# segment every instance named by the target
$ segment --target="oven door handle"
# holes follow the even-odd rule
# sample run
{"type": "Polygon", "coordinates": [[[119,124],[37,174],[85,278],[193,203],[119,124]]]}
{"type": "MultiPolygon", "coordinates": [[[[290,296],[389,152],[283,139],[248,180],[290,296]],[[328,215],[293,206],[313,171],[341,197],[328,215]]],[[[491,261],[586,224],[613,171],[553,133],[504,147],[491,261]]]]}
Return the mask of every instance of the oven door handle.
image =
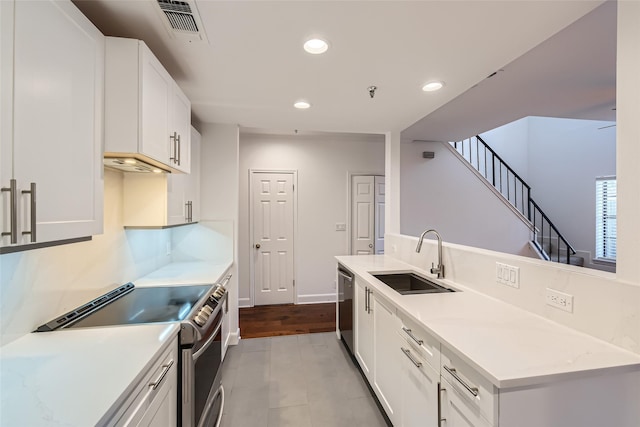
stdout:
{"type": "Polygon", "coordinates": [[[209,414],[218,395],[220,395],[221,400],[221,404],[219,412],[217,416],[215,424],[211,424],[215,427],[219,427],[220,425],[224,407],[225,396],[224,395],[224,389],[221,384],[216,391],[208,400],[198,423],[197,427],[206,427],[205,424],[209,418],[209,414]]]}
{"type": "Polygon", "coordinates": [[[195,352],[192,356],[194,363],[200,357],[203,352],[207,350],[210,345],[211,345],[221,328],[223,322],[219,322],[214,331],[202,347],[195,352]]]}

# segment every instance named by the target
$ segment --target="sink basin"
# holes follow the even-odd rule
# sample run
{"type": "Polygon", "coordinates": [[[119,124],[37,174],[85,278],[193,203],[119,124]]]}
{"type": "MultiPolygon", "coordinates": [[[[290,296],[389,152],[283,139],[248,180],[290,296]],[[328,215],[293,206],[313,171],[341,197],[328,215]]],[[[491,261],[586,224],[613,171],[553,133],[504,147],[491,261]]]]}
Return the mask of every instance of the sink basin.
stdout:
{"type": "Polygon", "coordinates": [[[417,275],[413,273],[382,273],[380,274],[373,274],[373,276],[384,283],[392,289],[403,295],[450,292],[455,292],[454,290],[440,285],[430,280],[417,275]]]}

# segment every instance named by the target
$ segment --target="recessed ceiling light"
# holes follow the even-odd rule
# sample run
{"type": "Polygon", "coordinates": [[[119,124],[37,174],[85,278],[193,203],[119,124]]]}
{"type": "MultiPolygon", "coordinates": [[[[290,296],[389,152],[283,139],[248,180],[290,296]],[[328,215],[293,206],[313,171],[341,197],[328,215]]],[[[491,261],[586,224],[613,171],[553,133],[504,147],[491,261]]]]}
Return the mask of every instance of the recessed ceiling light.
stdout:
{"type": "Polygon", "coordinates": [[[306,109],[310,108],[311,104],[305,101],[297,101],[294,105],[295,108],[300,109],[306,109]]]}
{"type": "Polygon", "coordinates": [[[314,38],[309,40],[304,43],[304,50],[309,53],[314,54],[321,54],[327,51],[329,46],[327,42],[321,39],[314,38]]]}
{"type": "Polygon", "coordinates": [[[435,91],[441,89],[444,85],[444,83],[440,81],[433,81],[424,85],[422,88],[423,91],[428,92],[435,91]]]}
{"type": "Polygon", "coordinates": [[[125,158],[124,163],[129,164],[131,164],[132,165],[137,163],[136,160],[132,159],[126,159],[125,158]]]}

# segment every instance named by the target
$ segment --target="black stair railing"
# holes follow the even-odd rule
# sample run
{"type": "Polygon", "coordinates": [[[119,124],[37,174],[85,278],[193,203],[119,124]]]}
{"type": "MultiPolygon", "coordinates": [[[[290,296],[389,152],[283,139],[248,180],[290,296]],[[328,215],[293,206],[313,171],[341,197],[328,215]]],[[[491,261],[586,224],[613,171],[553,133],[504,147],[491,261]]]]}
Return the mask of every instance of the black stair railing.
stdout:
{"type": "Polygon", "coordinates": [[[451,143],[455,150],[473,167],[517,210],[531,222],[534,235],[533,243],[545,259],[566,263],[570,263],[570,256],[577,254],[574,249],[531,197],[531,187],[491,148],[479,135],[474,137],[451,143]],[[548,250],[553,247],[557,250],[548,250]],[[566,252],[566,259],[563,258],[566,252]]]}

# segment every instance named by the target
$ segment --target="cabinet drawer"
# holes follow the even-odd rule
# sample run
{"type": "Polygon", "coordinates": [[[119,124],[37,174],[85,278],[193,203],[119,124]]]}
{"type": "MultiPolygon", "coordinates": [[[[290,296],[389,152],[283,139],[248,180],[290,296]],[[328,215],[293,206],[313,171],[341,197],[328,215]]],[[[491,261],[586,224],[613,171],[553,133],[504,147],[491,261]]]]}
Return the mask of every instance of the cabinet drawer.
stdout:
{"type": "Polygon", "coordinates": [[[488,380],[444,346],[443,345],[441,356],[441,367],[440,374],[472,408],[476,408],[491,424],[496,424],[498,415],[498,401],[497,390],[489,380],[488,380]]]}
{"type": "Polygon", "coordinates": [[[423,359],[437,371],[440,369],[440,342],[428,333],[417,323],[402,313],[398,313],[402,323],[399,333],[414,349],[423,359]]]}
{"type": "MultiPolygon", "coordinates": [[[[178,361],[178,350],[177,339],[174,339],[166,350],[154,362],[126,399],[124,403],[118,410],[113,418],[109,421],[107,425],[121,426],[136,426],[155,400],[157,392],[163,387],[154,388],[150,385],[158,380],[162,384],[172,381],[175,376],[177,379],[178,361]]],[[[177,404],[177,393],[171,402],[177,404]]]]}
{"type": "Polygon", "coordinates": [[[405,354],[400,356],[404,359],[406,358],[407,366],[411,365],[410,372],[418,372],[424,377],[421,381],[431,383],[435,386],[439,379],[439,375],[437,371],[440,367],[433,367],[429,362],[425,356],[425,352],[418,347],[412,339],[407,337],[403,330],[399,330],[398,334],[401,340],[397,340],[400,346],[399,350],[405,354]]]}

